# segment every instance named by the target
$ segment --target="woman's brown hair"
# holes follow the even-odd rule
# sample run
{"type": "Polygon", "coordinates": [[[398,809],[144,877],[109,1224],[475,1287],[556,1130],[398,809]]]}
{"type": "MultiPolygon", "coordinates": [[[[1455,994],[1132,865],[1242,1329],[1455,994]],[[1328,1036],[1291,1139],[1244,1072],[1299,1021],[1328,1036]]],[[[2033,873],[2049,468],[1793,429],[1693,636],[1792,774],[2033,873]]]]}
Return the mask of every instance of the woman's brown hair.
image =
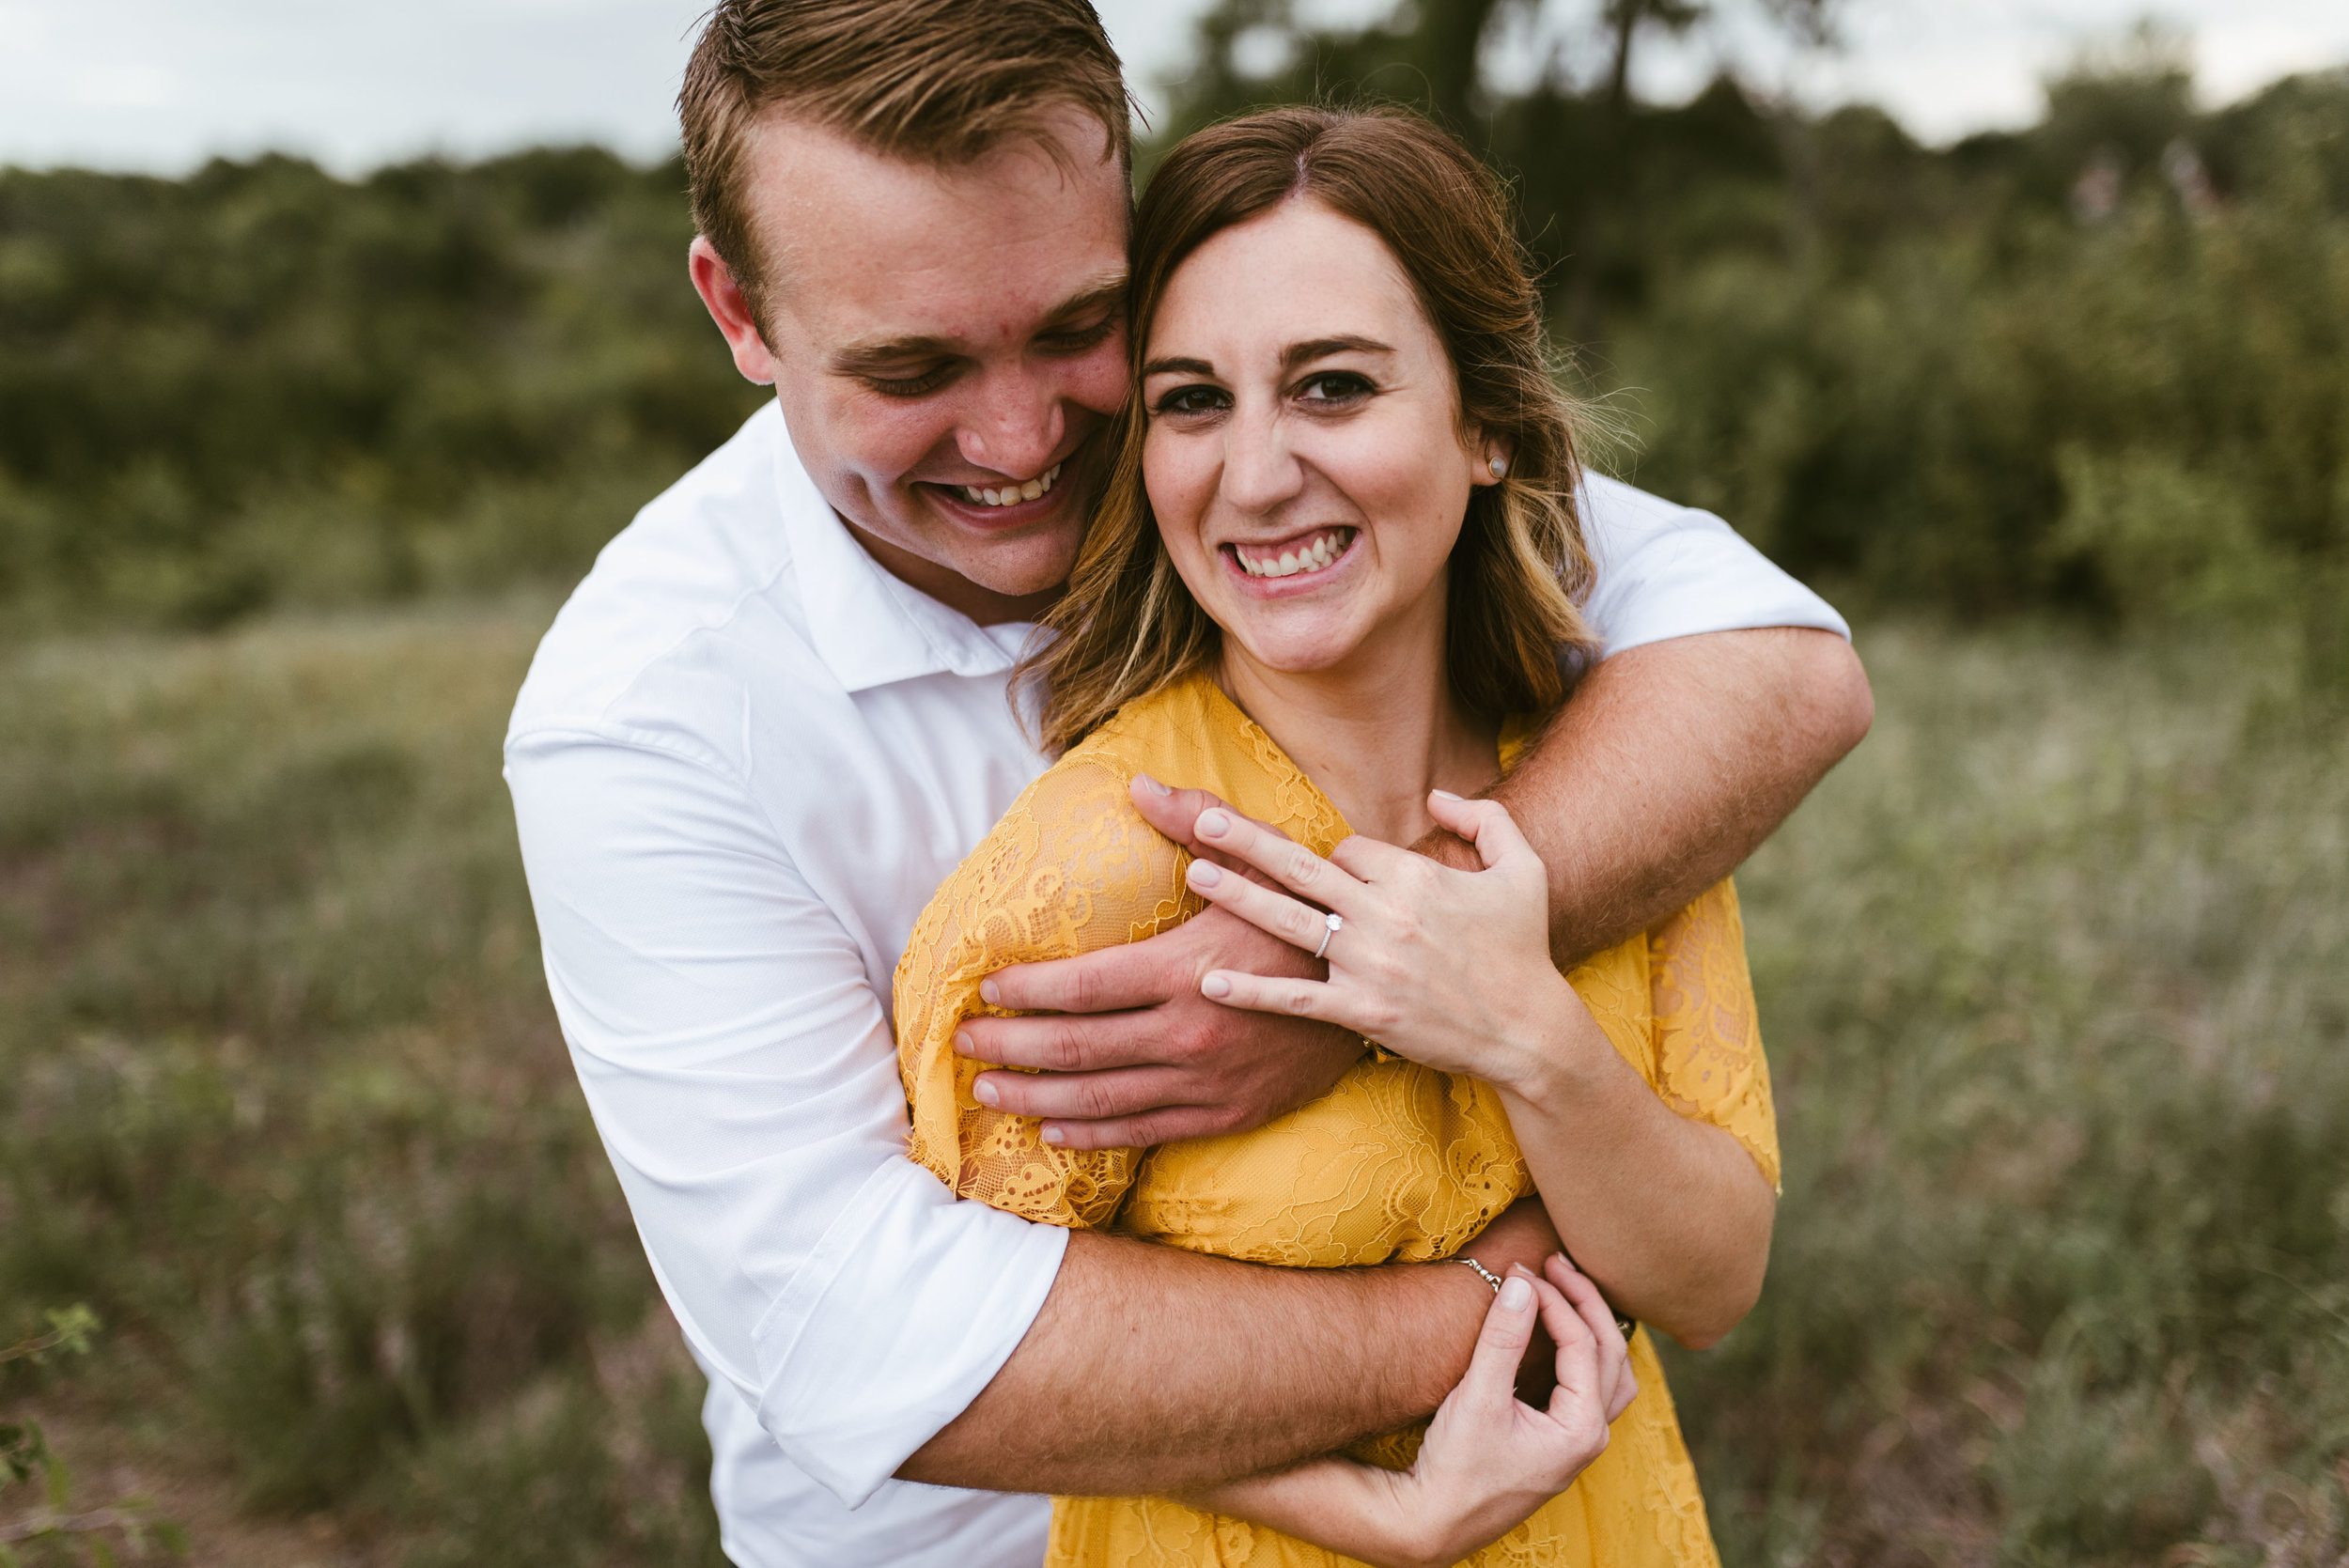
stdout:
{"type": "MultiPolygon", "coordinates": [[[[1137,380],[1150,323],[1174,270],[1208,239],[1293,198],[1311,198],[1378,234],[1409,279],[1455,370],[1462,423],[1511,453],[1505,479],[1474,490],[1449,567],[1447,672],[1459,702],[1479,715],[1544,714],[1564,700],[1563,660],[1571,663],[1593,641],[1576,605],[1593,574],[1576,510],[1578,411],[1554,380],[1538,302],[1500,185],[1458,140],[1409,112],[1283,108],[1228,121],[1188,137],[1161,163],[1138,208],[1134,231],[1129,334],[1137,380]]],[[[1071,573],[1069,591],[1043,620],[1057,637],[1022,663],[1045,750],[1058,755],[1126,705],[1203,666],[1219,651],[1221,631],[1191,598],[1165,551],[1143,484],[1142,453],[1148,417],[1137,387],[1121,417],[1109,487],[1071,573]]]]}

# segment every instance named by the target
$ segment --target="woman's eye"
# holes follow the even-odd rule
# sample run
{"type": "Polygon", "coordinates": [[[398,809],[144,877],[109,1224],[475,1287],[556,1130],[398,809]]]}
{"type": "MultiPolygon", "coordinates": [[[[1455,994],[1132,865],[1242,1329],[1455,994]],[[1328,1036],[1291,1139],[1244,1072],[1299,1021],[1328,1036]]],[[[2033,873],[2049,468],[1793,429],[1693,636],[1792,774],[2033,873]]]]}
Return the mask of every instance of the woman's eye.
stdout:
{"type": "Polygon", "coordinates": [[[1299,389],[1299,399],[1308,403],[1330,404],[1352,403],[1367,396],[1374,390],[1367,379],[1351,372],[1328,372],[1310,377],[1299,389]]]}
{"type": "Polygon", "coordinates": [[[1176,387],[1163,395],[1157,403],[1155,412],[1178,416],[1217,411],[1228,406],[1228,396],[1219,389],[1199,385],[1176,387]]]}

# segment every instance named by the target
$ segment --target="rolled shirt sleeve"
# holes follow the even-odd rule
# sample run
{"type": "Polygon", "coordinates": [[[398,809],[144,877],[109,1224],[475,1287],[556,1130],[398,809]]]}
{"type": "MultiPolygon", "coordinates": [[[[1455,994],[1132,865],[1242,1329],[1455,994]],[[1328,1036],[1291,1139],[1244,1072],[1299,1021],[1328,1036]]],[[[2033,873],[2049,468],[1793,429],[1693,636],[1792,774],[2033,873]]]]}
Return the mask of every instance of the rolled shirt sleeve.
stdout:
{"type": "Polygon", "coordinates": [[[538,731],[510,740],[506,765],[552,998],[583,1090],[662,1291],[704,1364],[735,1387],[790,1460],[853,1508],[976,1397],[1015,1349],[1050,1291],[1066,1244],[1066,1232],[964,1203],[905,1157],[906,1113],[888,1022],[857,945],[801,875],[749,790],[708,759],[606,734],[538,731]]]}
{"type": "Polygon", "coordinates": [[[1811,628],[1850,638],[1849,626],[1824,599],[1772,562],[1712,513],[1674,504],[1604,476],[1591,474],[1583,483],[1581,519],[1597,578],[1582,608],[1603,642],[1602,658],[1650,643],[1710,632],[1776,627],[1811,628]]]}

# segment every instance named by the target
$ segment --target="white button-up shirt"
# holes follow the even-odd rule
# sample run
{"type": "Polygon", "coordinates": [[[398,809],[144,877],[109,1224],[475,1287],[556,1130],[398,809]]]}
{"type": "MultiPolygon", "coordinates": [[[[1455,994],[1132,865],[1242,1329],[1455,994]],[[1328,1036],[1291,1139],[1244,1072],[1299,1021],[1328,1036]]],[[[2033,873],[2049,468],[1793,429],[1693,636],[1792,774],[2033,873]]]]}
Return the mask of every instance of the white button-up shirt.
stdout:
{"type": "MultiPolygon", "coordinates": [[[[907,1118],[892,1035],[891,977],[910,931],[934,891],[1045,765],[1012,712],[1006,680],[1030,627],[981,627],[887,574],[856,544],[799,464],[778,408],[771,403],[614,539],[543,639],[512,716],[506,760],[553,1002],[586,1097],[661,1288],[711,1386],[706,1406],[724,1550],[744,1568],[1030,1568],[1042,1559],[1047,1500],[894,1481],[901,1463],[972,1402],[1018,1344],[1051,1288],[1066,1233],[962,1202],[904,1155],[907,1118]]],[[[1594,477],[1583,520],[1600,574],[1586,608],[1610,651],[1689,633],[1781,624],[1847,630],[1832,611],[1712,518],[1594,477]]]]}

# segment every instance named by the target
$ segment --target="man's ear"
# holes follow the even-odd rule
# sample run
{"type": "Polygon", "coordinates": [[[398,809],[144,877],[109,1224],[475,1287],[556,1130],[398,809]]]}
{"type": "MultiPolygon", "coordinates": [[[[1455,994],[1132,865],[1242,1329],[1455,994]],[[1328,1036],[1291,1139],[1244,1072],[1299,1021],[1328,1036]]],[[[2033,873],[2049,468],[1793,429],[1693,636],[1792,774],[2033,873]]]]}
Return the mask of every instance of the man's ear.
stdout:
{"type": "Polygon", "coordinates": [[[750,381],[771,386],[779,377],[777,364],[763,337],[752,307],[727,263],[705,237],[696,236],[689,248],[689,271],[694,287],[728,345],[739,373],[750,381]]]}

